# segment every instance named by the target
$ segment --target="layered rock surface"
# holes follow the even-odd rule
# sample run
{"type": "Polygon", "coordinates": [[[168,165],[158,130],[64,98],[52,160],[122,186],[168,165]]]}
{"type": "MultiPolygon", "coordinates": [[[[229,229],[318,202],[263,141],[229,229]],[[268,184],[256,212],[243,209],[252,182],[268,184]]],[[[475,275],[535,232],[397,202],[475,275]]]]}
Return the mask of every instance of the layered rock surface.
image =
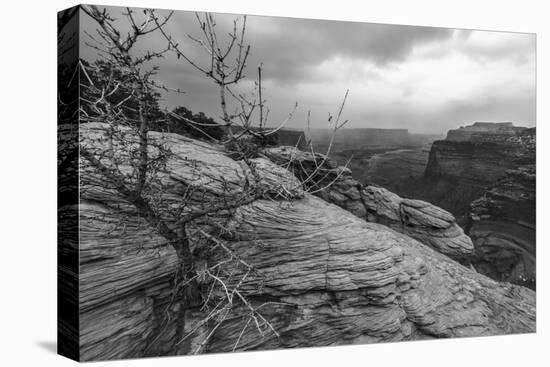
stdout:
{"type": "MultiPolygon", "coordinates": [[[[250,167],[227,157],[221,148],[173,134],[150,133],[150,140],[172,150],[156,181],[162,188],[163,206],[158,209],[170,220],[170,205],[182,200],[189,185],[201,185],[201,193],[191,199],[183,214],[199,210],[210,199],[228,200],[242,195],[246,186],[260,184],[269,197],[237,206],[234,211],[213,214],[213,220],[224,220],[236,235],[226,240],[233,251],[255,267],[258,273],[248,277],[242,287],[253,304],[266,304],[262,312],[278,333],[259,334],[255,328],[242,328],[246,310],[235,309],[235,316],[221,324],[205,348],[207,352],[315,346],[418,339],[530,332],[535,331],[535,293],[529,289],[492,280],[453,261],[412,238],[377,223],[370,223],[332,204],[302,191],[300,183],[285,170],[262,158],[253,160],[261,182],[252,181],[250,167]]],[[[174,250],[136,212],[85,160],[81,157],[80,254],[81,360],[123,358],[191,352],[200,340],[199,335],[180,343],[177,337],[191,330],[205,315],[198,307],[182,311],[172,301],[172,281],[178,260],[174,250]]],[[[101,157],[109,151],[108,126],[103,124],[82,125],[82,146],[101,157]]],[[[414,218],[430,217],[424,207],[412,205],[408,208],[425,214],[414,218]]],[[[126,142],[136,140],[129,131],[122,130],[126,142]]],[[[204,231],[211,230],[208,226],[197,223],[204,231]]],[[[122,163],[118,165],[123,172],[127,167],[122,163]]],[[[152,149],[151,156],[159,153],[152,149]]]]}
{"type": "Polygon", "coordinates": [[[471,186],[483,189],[488,185],[495,183],[498,179],[504,176],[507,170],[516,168],[522,165],[535,163],[535,129],[519,128],[507,129],[505,134],[497,130],[489,130],[478,133],[469,131],[466,135],[454,139],[450,131],[447,139],[434,142],[431,149],[425,175],[434,179],[441,178],[454,179],[471,186]]]}
{"type": "Polygon", "coordinates": [[[377,222],[412,237],[444,254],[456,258],[462,258],[467,257],[473,253],[473,245],[470,239],[457,224],[453,215],[444,210],[424,201],[403,198],[383,188],[371,185],[363,185],[352,177],[350,171],[342,167],[337,166],[332,160],[322,155],[299,151],[292,147],[278,147],[265,149],[265,154],[272,160],[284,166],[291,164],[293,170],[297,177],[303,181],[309,181],[310,190],[327,201],[335,204],[349,211],[355,215],[369,222],[377,222]],[[312,173],[316,177],[311,179],[312,173]]]}

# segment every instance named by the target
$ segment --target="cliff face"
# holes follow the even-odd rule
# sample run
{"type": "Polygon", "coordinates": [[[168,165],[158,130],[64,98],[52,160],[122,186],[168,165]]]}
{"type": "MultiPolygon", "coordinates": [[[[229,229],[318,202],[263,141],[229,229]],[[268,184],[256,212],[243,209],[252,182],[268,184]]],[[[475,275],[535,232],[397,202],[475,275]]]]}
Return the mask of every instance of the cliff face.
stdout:
{"type": "Polygon", "coordinates": [[[506,175],[486,190],[483,196],[471,203],[470,220],[467,230],[475,245],[475,255],[472,262],[477,269],[495,279],[526,285],[534,289],[536,282],[536,178],[534,165],[526,165],[514,170],[507,171],[506,175]]]}
{"type": "Polygon", "coordinates": [[[354,177],[365,183],[372,183],[389,189],[393,191],[406,191],[406,187],[411,180],[423,177],[429,155],[430,145],[412,149],[401,149],[373,155],[368,161],[362,162],[364,171],[362,175],[356,176],[357,170],[353,166],[354,177]]]}
{"type": "Polygon", "coordinates": [[[477,123],[470,127],[450,131],[446,140],[435,142],[432,147],[426,171],[427,183],[433,187],[443,184],[447,187],[447,195],[461,201],[460,206],[464,206],[466,232],[473,240],[475,247],[475,253],[471,260],[475,267],[481,272],[499,280],[505,280],[535,288],[535,178],[536,142],[535,129],[518,127],[508,124],[493,125],[477,123]]]}
{"type": "MultiPolygon", "coordinates": [[[[535,332],[535,293],[527,288],[494,281],[453,261],[412,238],[377,223],[370,223],[328,202],[304,192],[296,178],[284,169],[263,158],[253,160],[259,183],[269,199],[258,199],[212,215],[208,223],[198,222],[190,235],[192,239],[200,235],[200,231],[213,233],[212,223],[223,222],[234,234],[223,239],[233,252],[253,266],[255,271],[243,280],[242,291],[255,306],[263,306],[262,313],[272,324],[275,331],[265,330],[262,336],[255,327],[243,325],[251,311],[236,303],[234,312],[213,332],[209,323],[201,324],[208,312],[199,306],[181,310],[173,299],[173,280],[178,259],[174,251],[160,235],[137,214],[133,205],[121,198],[108,182],[81,158],[80,224],[81,228],[80,259],[80,343],[82,360],[123,358],[191,353],[207,333],[214,332],[203,351],[210,352],[298,347],[528,332],[535,332]],[[182,341],[181,336],[196,329],[192,337],[182,341]]],[[[154,183],[161,185],[164,206],[157,208],[169,218],[171,204],[180,202],[187,192],[188,185],[199,184],[202,190],[192,197],[182,216],[200,210],[206,199],[229,200],[242,194],[253,174],[248,166],[227,157],[221,148],[173,134],[150,133],[149,141],[161,143],[172,151],[154,183]]],[[[112,147],[106,137],[107,124],[84,124],[81,133],[81,146],[101,157],[112,147]]],[[[427,215],[425,206],[416,203],[404,209],[415,218],[432,218],[434,213],[427,215]]],[[[135,142],[136,138],[129,130],[121,129],[125,142],[135,142]]],[[[125,170],[124,157],[120,157],[120,169],[125,170]]],[[[152,149],[151,156],[160,153],[152,149]]],[[[245,271],[236,267],[235,272],[245,271]]]]}
{"type": "Polygon", "coordinates": [[[483,188],[504,176],[507,170],[516,168],[521,165],[535,163],[535,129],[520,129],[510,133],[502,134],[497,132],[469,133],[468,138],[463,137],[458,140],[452,138],[434,142],[431,149],[425,174],[428,178],[446,178],[455,179],[474,187],[483,188]]]}

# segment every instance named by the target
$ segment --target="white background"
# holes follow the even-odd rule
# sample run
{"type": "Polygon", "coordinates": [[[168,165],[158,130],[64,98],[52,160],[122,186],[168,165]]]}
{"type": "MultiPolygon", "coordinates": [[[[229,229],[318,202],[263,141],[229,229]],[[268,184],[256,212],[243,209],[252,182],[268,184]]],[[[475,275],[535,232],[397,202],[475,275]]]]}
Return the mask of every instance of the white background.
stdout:
{"type": "MultiPolygon", "coordinates": [[[[56,327],[56,11],[75,5],[74,1],[40,1],[7,0],[2,7],[0,58],[1,127],[0,158],[1,170],[0,239],[0,366],[69,365],[74,363],[55,354],[56,327]]],[[[537,32],[538,68],[537,102],[538,168],[537,305],[538,314],[536,335],[493,337],[280,351],[153,359],[98,363],[93,366],[182,366],[259,366],[341,365],[382,366],[404,365],[441,366],[538,366],[549,360],[546,348],[550,348],[548,308],[548,252],[546,248],[548,238],[547,189],[549,185],[547,163],[549,157],[547,118],[549,75],[545,68],[549,63],[550,35],[545,1],[429,0],[334,1],[325,3],[290,0],[263,1],[257,0],[204,0],[198,1],[134,0],[130,2],[113,0],[102,4],[181,9],[390,23],[530,32],[537,32]]]]}

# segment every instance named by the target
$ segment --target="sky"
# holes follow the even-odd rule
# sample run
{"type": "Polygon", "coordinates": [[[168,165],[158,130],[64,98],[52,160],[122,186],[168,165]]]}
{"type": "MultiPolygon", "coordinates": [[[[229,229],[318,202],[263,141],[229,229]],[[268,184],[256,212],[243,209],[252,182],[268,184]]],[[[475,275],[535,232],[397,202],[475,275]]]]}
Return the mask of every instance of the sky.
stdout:
{"type": "MultiPolygon", "coordinates": [[[[335,115],[347,89],[349,93],[343,114],[352,128],[404,128],[413,133],[441,134],[451,129],[478,121],[510,121],[519,126],[534,126],[536,117],[536,39],[534,34],[319,20],[256,16],[247,16],[245,40],[251,47],[245,79],[236,86],[239,92],[253,91],[258,66],[262,65],[263,94],[270,108],[269,126],[277,126],[286,119],[297,101],[298,107],[287,127],[302,129],[307,125],[307,113],[311,110],[311,128],[329,128],[328,113],[335,115]]],[[[221,110],[217,86],[183,59],[168,53],[164,58],[154,62],[160,67],[155,79],[169,87],[181,89],[185,94],[163,93],[162,105],[169,108],[181,105],[220,120],[221,110]]],[[[199,65],[208,66],[209,56],[203,48],[187,36],[200,37],[201,33],[194,12],[176,11],[165,28],[186,54],[199,65]]],[[[137,54],[166,48],[166,41],[160,32],[147,34],[134,47],[137,54]]],[[[220,42],[227,42],[235,18],[242,24],[243,15],[214,14],[220,42]]],[[[110,7],[106,10],[117,19],[115,23],[123,32],[129,28],[122,8],[110,7]]],[[[97,58],[97,52],[84,44],[94,42],[82,33],[81,38],[81,57],[90,60],[97,58]]],[[[81,18],[81,28],[92,35],[98,26],[84,13],[81,18]]],[[[157,15],[165,15],[167,11],[157,11],[157,15]]],[[[137,10],[136,16],[143,15],[143,10],[137,10]]]]}

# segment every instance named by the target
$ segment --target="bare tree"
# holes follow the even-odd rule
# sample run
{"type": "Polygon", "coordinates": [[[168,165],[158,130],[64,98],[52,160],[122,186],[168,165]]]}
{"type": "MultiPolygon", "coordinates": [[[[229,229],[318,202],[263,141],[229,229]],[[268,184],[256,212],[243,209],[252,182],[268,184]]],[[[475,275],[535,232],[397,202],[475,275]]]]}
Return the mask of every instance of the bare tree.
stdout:
{"type": "MultiPolygon", "coordinates": [[[[331,134],[328,146],[325,153],[321,154],[314,151],[313,142],[309,137],[306,145],[310,151],[311,156],[314,167],[311,168],[303,166],[302,160],[297,159],[297,154],[303,153],[298,150],[299,140],[287,157],[279,157],[287,160],[283,164],[286,169],[291,170],[300,181],[302,186],[305,191],[311,194],[317,194],[329,188],[341,178],[347,170],[353,156],[349,158],[343,167],[336,167],[336,174],[334,174],[335,169],[329,165],[329,156],[332,150],[335,136],[339,130],[343,129],[349,120],[342,120],[342,115],[349,92],[347,89],[344,97],[337,111],[335,119],[332,114],[328,113],[328,122],[331,127],[331,134]]],[[[308,111],[307,118],[307,126],[308,136],[310,133],[310,111],[308,111]]]]}
{"type": "MultiPolygon", "coordinates": [[[[193,280],[192,270],[193,259],[185,224],[175,229],[171,228],[154,208],[151,200],[149,180],[154,176],[154,165],[149,156],[149,146],[148,133],[151,122],[148,117],[147,97],[151,88],[155,87],[151,80],[157,68],[143,69],[144,63],[160,56],[168,50],[149,52],[144,56],[136,57],[130,52],[138,39],[157,30],[159,26],[149,17],[138,24],[132,10],[127,8],[125,14],[131,26],[131,31],[125,36],[113,25],[114,19],[105,10],[101,10],[95,6],[82,6],[82,10],[98,23],[97,34],[88,36],[95,43],[87,45],[96,49],[114,70],[123,71],[127,77],[121,80],[112,71],[100,85],[95,85],[89,74],[89,69],[82,64],[83,83],[81,83],[82,93],[81,122],[107,122],[110,126],[110,140],[116,139],[117,149],[124,149],[133,168],[129,174],[119,168],[115,152],[91,151],[85,147],[81,147],[81,154],[117,191],[127,202],[131,203],[150,226],[157,229],[158,233],[165,238],[174,249],[180,261],[180,266],[177,272],[175,284],[186,283],[185,287],[176,286],[182,306],[189,308],[197,302],[198,287],[193,280]],[[119,126],[126,126],[135,130],[139,139],[137,150],[121,133],[119,126]],[[120,89],[124,89],[126,97],[115,105],[108,98],[120,89]],[[126,108],[130,100],[137,100],[137,111],[132,115],[126,108]]],[[[159,24],[167,23],[170,14],[159,24]]]]}
{"type": "MultiPolygon", "coordinates": [[[[209,215],[224,210],[231,210],[260,198],[266,194],[253,185],[239,197],[224,196],[214,201],[208,198],[204,190],[190,182],[178,208],[166,209],[162,202],[162,190],[156,177],[171,154],[161,143],[149,141],[149,127],[158,121],[151,120],[148,98],[153,90],[160,88],[167,89],[152,80],[158,68],[145,66],[149,62],[162,56],[175,45],[169,42],[167,47],[159,51],[148,51],[144,56],[135,56],[131,51],[139,38],[158,30],[169,20],[172,14],[161,18],[148,11],[144,20],[138,21],[135,12],[127,7],[125,14],[132,30],[124,37],[115,26],[115,20],[106,11],[94,6],[82,6],[85,12],[99,25],[96,34],[88,34],[92,43],[86,43],[98,51],[110,68],[110,73],[97,69],[97,65],[87,65],[81,61],[82,89],[80,116],[82,123],[97,122],[107,122],[110,127],[108,139],[112,142],[110,151],[92,150],[84,145],[81,146],[81,155],[124,199],[135,207],[140,216],[174,248],[180,263],[174,282],[173,301],[180,303],[182,311],[199,306],[205,313],[204,319],[186,335],[181,334],[186,326],[182,324],[185,318],[180,315],[176,347],[185,340],[199,332],[203,325],[216,321],[194,352],[199,353],[207,344],[211,337],[236,305],[249,309],[248,316],[254,323],[259,333],[264,336],[267,329],[278,335],[272,325],[257,310],[240,290],[240,286],[256,270],[233,252],[226,242],[202,229],[198,222],[209,226],[221,224],[210,221],[209,215]],[[201,241],[206,257],[211,257],[215,262],[196,258],[190,247],[191,229],[194,241],[201,241]],[[198,196],[201,206],[190,212],[186,211],[193,196],[198,196]],[[244,267],[243,275],[235,279],[227,269],[236,269],[244,267]],[[207,277],[210,285],[206,295],[201,293],[199,283],[204,284],[207,277]],[[128,138],[127,129],[133,130],[138,138],[137,144],[128,138]],[[132,168],[130,172],[125,171],[120,164],[129,162],[132,168]],[[162,211],[171,213],[170,224],[163,216],[162,211]],[[95,83],[92,74],[101,76],[101,83],[95,83]],[[111,98],[115,93],[124,95],[115,102],[111,98]],[[154,157],[149,154],[152,148],[158,152],[154,157]]],[[[224,70],[223,62],[216,64],[220,71],[216,74],[223,91],[227,90],[227,85],[241,80],[245,61],[249,51],[239,41],[238,67],[233,71],[224,70]]],[[[230,232],[222,226],[217,232],[230,232]]]]}
{"type": "MultiPolygon", "coordinates": [[[[176,55],[180,59],[191,66],[211,80],[218,86],[221,112],[221,118],[227,130],[229,138],[222,143],[237,153],[237,157],[247,160],[246,147],[240,143],[240,139],[245,136],[253,136],[261,142],[268,136],[274,134],[285,126],[287,122],[291,120],[298,105],[296,103],[287,118],[271,129],[267,128],[269,109],[262,95],[262,65],[257,68],[258,73],[254,91],[248,94],[235,92],[232,87],[245,78],[246,63],[252,47],[245,42],[246,26],[246,15],[242,19],[241,23],[239,18],[233,21],[232,29],[224,42],[219,35],[215,18],[212,14],[206,13],[202,15],[195,13],[198,27],[201,31],[201,36],[187,35],[190,40],[204,49],[208,58],[208,62],[204,63],[191,59],[181,47],[158,21],[157,24],[162,34],[167,41],[170,48],[176,55]],[[230,112],[229,96],[232,98],[236,107],[234,111],[230,112]],[[232,129],[237,126],[240,130],[236,135],[232,129]]],[[[155,10],[150,10],[151,18],[156,19],[155,10]]],[[[181,119],[188,123],[195,124],[187,119],[181,119]]]]}
{"type": "MultiPolygon", "coordinates": [[[[261,337],[279,337],[279,333],[260,311],[267,303],[255,305],[241,287],[251,275],[261,278],[261,274],[250,264],[235,253],[224,237],[236,235],[221,223],[212,218],[212,214],[222,211],[232,213],[239,207],[260,199],[274,199],[263,187],[245,137],[251,137],[261,142],[284,127],[296,111],[297,103],[286,119],[273,128],[267,128],[269,112],[262,90],[262,66],[257,67],[257,78],[252,93],[238,93],[232,87],[245,77],[246,64],[251,48],[245,41],[246,16],[239,27],[239,19],[234,20],[232,30],[224,41],[218,35],[216,21],[211,14],[195,15],[202,37],[189,36],[189,40],[205,49],[209,57],[206,66],[188,57],[182,46],[167,33],[165,26],[173,14],[158,16],[154,10],[145,10],[141,17],[128,7],[124,14],[130,30],[125,36],[115,25],[117,21],[103,9],[93,6],[82,6],[83,11],[96,22],[98,28],[94,34],[89,33],[87,45],[98,51],[108,68],[100,70],[98,64],[80,63],[81,108],[80,119],[82,123],[102,122],[109,125],[108,139],[111,149],[93,149],[82,143],[80,154],[96,172],[101,175],[118,194],[134,207],[147,224],[167,240],[178,256],[179,264],[174,280],[173,296],[170,303],[179,302],[181,312],[198,307],[204,314],[203,319],[184,334],[184,315],[178,317],[177,340],[174,347],[175,353],[180,344],[192,337],[200,336],[200,342],[193,353],[204,351],[215,332],[236,309],[244,310],[242,330],[232,349],[238,349],[243,335],[251,325],[261,337]],[[156,83],[154,77],[159,68],[150,64],[168,53],[173,53],[218,85],[222,120],[229,136],[222,142],[236,159],[242,159],[249,168],[255,182],[236,196],[227,190],[214,200],[200,187],[201,175],[186,183],[186,190],[178,206],[169,208],[165,205],[159,175],[173,154],[160,140],[150,140],[149,132],[152,125],[161,122],[152,112],[151,95],[159,90],[181,92],[156,83]],[[159,32],[168,43],[164,49],[138,54],[132,50],[139,39],[154,32],[159,32]],[[228,99],[232,100],[236,110],[231,113],[228,99]],[[133,131],[137,141],[128,138],[128,131],[133,131]],[[192,201],[201,203],[189,211],[192,201]],[[241,129],[236,134],[232,129],[237,126],[241,129]],[[131,170],[124,169],[124,164],[130,164],[131,170]]],[[[323,161],[311,176],[303,180],[304,187],[311,191],[320,190],[318,177],[323,161]]],[[[335,119],[329,114],[334,134],[348,122],[340,119],[348,95],[347,91],[335,119]]],[[[214,141],[203,129],[206,125],[170,112],[170,116],[177,118],[214,141]]],[[[283,187],[277,195],[284,199],[291,199],[291,190],[283,187]]],[[[166,317],[157,337],[160,337],[170,318],[166,317]]]]}
{"type": "MultiPolygon", "coordinates": [[[[260,143],[264,143],[267,137],[276,133],[285,127],[292,118],[298,106],[297,101],[286,118],[273,128],[268,128],[269,109],[266,105],[267,101],[262,97],[262,65],[257,66],[257,78],[254,84],[254,90],[249,93],[237,93],[231,87],[245,78],[246,63],[252,47],[245,43],[246,15],[241,24],[237,18],[233,22],[232,31],[228,33],[228,40],[224,45],[218,34],[216,20],[212,14],[206,13],[202,15],[195,13],[198,27],[202,33],[201,37],[188,35],[189,39],[206,51],[209,62],[204,65],[198,61],[190,58],[173,38],[157,20],[157,25],[170,47],[177,57],[190,65],[218,85],[222,118],[228,130],[229,138],[225,143],[227,148],[250,165],[248,158],[247,144],[242,144],[240,140],[243,136],[250,136],[257,139],[260,143]],[[227,95],[232,97],[236,104],[235,112],[229,113],[227,95]],[[242,131],[235,135],[231,129],[236,126],[242,131]]],[[[346,91],[344,98],[336,114],[336,119],[329,113],[328,120],[332,130],[331,138],[325,155],[320,157],[319,163],[315,158],[316,169],[305,176],[306,171],[302,169],[299,175],[307,192],[316,193],[324,190],[338,180],[351,161],[350,157],[341,173],[329,183],[325,182],[327,175],[321,175],[322,167],[326,162],[331,151],[336,133],[347,124],[348,120],[342,121],[342,115],[349,91],[346,91]]],[[[298,173],[294,160],[290,159],[286,168],[293,166],[294,172],[298,173]]],[[[313,150],[313,143],[310,139],[307,144],[314,157],[318,157],[313,150]]],[[[199,129],[200,125],[188,119],[181,119],[199,129]]],[[[307,125],[308,133],[310,126],[310,111],[308,111],[307,125]]],[[[155,10],[150,10],[151,18],[156,19],[155,10]]],[[[295,146],[297,150],[299,140],[295,146]]]]}

